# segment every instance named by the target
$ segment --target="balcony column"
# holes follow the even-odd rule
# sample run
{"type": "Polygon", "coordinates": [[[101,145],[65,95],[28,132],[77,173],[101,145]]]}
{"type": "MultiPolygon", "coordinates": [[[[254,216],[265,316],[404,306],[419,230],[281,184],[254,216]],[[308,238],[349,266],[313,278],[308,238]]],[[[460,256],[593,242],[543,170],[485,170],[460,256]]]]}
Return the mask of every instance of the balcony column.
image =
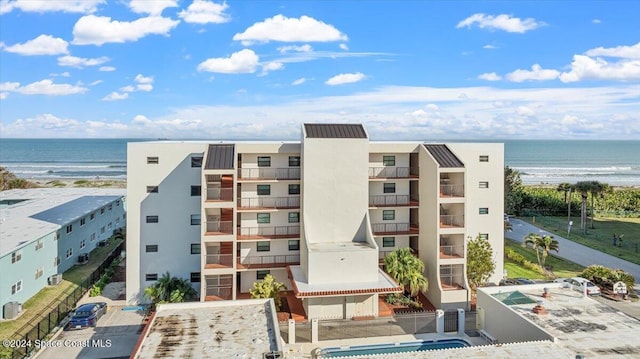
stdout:
{"type": "Polygon", "coordinates": [[[444,311],[440,309],[436,310],[436,330],[439,335],[443,335],[444,333],[444,311]]]}
{"type": "Polygon", "coordinates": [[[459,308],[457,309],[458,315],[458,335],[460,336],[464,336],[465,334],[465,310],[461,308],[459,308]]]}

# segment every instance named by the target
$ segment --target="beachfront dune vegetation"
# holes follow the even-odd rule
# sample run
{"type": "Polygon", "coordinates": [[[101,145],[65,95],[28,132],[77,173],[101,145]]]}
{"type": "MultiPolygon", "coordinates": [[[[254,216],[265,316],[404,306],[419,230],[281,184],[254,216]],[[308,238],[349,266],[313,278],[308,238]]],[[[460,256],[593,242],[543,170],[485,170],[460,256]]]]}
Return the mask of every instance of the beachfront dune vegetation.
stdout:
{"type": "Polygon", "coordinates": [[[16,177],[13,173],[9,171],[4,167],[0,167],[0,191],[14,189],[20,189],[33,188],[38,187],[36,184],[24,179],[16,177]]]}

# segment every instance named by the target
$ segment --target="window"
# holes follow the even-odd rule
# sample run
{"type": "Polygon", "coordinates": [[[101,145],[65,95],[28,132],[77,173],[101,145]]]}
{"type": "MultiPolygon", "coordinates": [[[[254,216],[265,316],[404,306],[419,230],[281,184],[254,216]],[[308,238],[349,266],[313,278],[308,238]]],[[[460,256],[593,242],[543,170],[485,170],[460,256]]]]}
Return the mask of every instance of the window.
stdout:
{"type": "Polygon", "coordinates": [[[258,167],[270,167],[271,165],[271,157],[269,156],[259,156],[258,155],[257,160],[258,167]]]}
{"type": "Polygon", "coordinates": [[[12,263],[15,263],[21,260],[22,255],[21,251],[17,251],[12,253],[12,263]]]}
{"type": "Polygon", "coordinates": [[[67,234],[71,233],[73,229],[72,225],[67,225],[66,228],[66,232],[67,234]]]}
{"type": "Polygon", "coordinates": [[[257,251],[260,252],[266,252],[270,251],[270,242],[268,241],[260,241],[256,242],[257,251]]]}
{"type": "Polygon", "coordinates": [[[70,249],[67,249],[66,254],[66,259],[70,259],[68,258],[72,257],[73,253],[73,249],[72,248],[68,248],[70,249]]]}
{"type": "Polygon", "coordinates": [[[291,195],[299,195],[300,193],[300,185],[298,184],[289,184],[288,187],[288,194],[291,195]]]}
{"type": "Polygon", "coordinates": [[[154,281],[158,279],[158,274],[156,273],[149,273],[145,275],[145,280],[148,281],[154,281]]]}
{"type": "Polygon", "coordinates": [[[289,166],[292,167],[300,167],[300,156],[289,156],[289,166]]]}
{"type": "Polygon", "coordinates": [[[489,234],[487,233],[480,233],[478,237],[483,240],[488,240],[489,238],[489,234]]]}
{"type": "Polygon", "coordinates": [[[147,164],[158,164],[159,162],[159,157],[147,157],[147,164]]]}
{"type": "Polygon", "coordinates": [[[270,195],[270,185],[257,185],[257,195],[270,195]]]}
{"type": "Polygon", "coordinates": [[[39,267],[41,268],[37,268],[35,274],[35,279],[37,279],[41,277],[42,277],[44,271],[44,267],[39,267]]]}
{"type": "Polygon", "coordinates": [[[112,222],[109,222],[108,227],[109,230],[111,230],[113,226],[112,222]]]}
{"type": "Polygon", "coordinates": [[[146,216],[146,223],[158,223],[159,221],[159,217],[157,215],[153,215],[151,216],[146,216]]]}
{"type": "Polygon", "coordinates": [[[289,212],[288,217],[288,222],[291,223],[299,223],[300,220],[299,216],[299,212],[289,212]]]}
{"type": "Polygon", "coordinates": [[[118,217],[115,218],[115,223],[116,225],[119,224],[120,220],[120,218],[118,217]]]}
{"type": "Polygon", "coordinates": [[[270,213],[258,213],[257,216],[257,223],[261,224],[270,223],[270,213]]]}
{"type": "Polygon", "coordinates": [[[112,209],[112,204],[109,204],[108,206],[108,210],[111,211],[112,209]]]}
{"type": "Polygon", "coordinates": [[[190,275],[190,282],[193,283],[200,283],[201,279],[201,273],[199,272],[191,272],[190,275]]]}
{"type": "Polygon", "coordinates": [[[263,280],[266,276],[266,275],[270,274],[270,271],[268,270],[259,270],[255,273],[257,274],[256,276],[257,280],[263,280]]]}
{"type": "Polygon", "coordinates": [[[489,188],[489,182],[487,181],[480,181],[479,184],[479,188],[489,188]]]}
{"type": "Polygon", "coordinates": [[[487,155],[480,155],[479,158],[479,162],[489,162],[489,156],[487,155]]]}
{"type": "Polygon", "coordinates": [[[56,241],[60,239],[60,233],[58,230],[55,235],[55,236],[54,240],[56,241]]]}
{"type": "Polygon", "coordinates": [[[195,254],[201,254],[201,244],[199,243],[192,243],[190,246],[190,252],[192,255],[195,254]]]}
{"type": "Polygon", "coordinates": [[[60,263],[60,257],[58,256],[57,255],[54,259],[53,267],[57,267],[60,263]]]}
{"type": "Polygon", "coordinates": [[[100,233],[103,234],[105,233],[105,228],[103,225],[100,229],[100,233]]]}
{"type": "Polygon", "coordinates": [[[146,245],[145,248],[145,252],[149,253],[154,252],[158,252],[158,245],[146,245]]]}
{"type": "Polygon", "coordinates": [[[90,215],[90,219],[92,222],[95,218],[95,213],[91,213],[90,215]]]}
{"type": "MultiPolygon", "coordinates": [[[[157,186],[147,186],[146,189],[147,193],[158,193],[159,191],[159,187],[157,186]]],[[[103,208],[101,213],[104,213],[104,209],[103,208]]]]}
{"type": "Polygon", "coordinates": [[[396,193],[396,184],[394,183],[384,183],[383,193],[396,193]]]}
{"type": "Polygon", "coordinates": [[[12,295],[17,293],[21,291],[22,287],[22,280],[19,281],[12,285],[11,289],[11,293],[12,295]]]}
{"type": "Polygon", "coordinates": [[[479,214],[484,215],[484,214],[488,214],[489,213],[489,209],[487,208],[479,208],[479,214]]]}
{"type": "Polygon", "coordinates": [[[390,156],[383,156],[383,165],[386,166],[395,166],[395,156],[388,155],[390,156]]]}
{"type": "Polygon", "coordinates": [[[201,223],[201,215],[199,214],[191,214],[190,217],[190,223],[192,226],[195,225],[200,225],[201,223]]]}
{"type": "Polygon", "coordinates": [[[80,241],[80,249],[82,249],[86,247],[86,239],[85,241],[84,239],[80,241]]]}
{"type": "Polygon", "coordinates": [[[395,237],[383,237],[382,246],[385,247],[395,247],[395,237]]]}
{"type": "Polygon", "coordinates": [[[201,185],[192,185],[190,195],[193,196],[201,196],[201,185]]]}
{"type": "Polygon", "coordinates": [[[116,203],[116,207],[120,206],[120,200],[116,200],[115,205],[116,203]]]}
{"type": "Polygon", "coordinates": [[[203,159],[203,157],[201,156],[193,156],[195,157],[191,157],[191,167],[194,168],[198,167],[202,167],[203,159]]]}
{"type": "Polygon", "coordinates": [[[80,226],[84,226],[86,222],[86,219],[85,218],[81,218],[80,221],[80,226]]]}
{"type": "Polygon", "coordinates": [[[96,237],[96,234],[94,233],[93,232],[90,236],[90,241],[95,241],[96,237]]]}
{"type": "Polygon", "coordinates": [[[289,251],[293,251],[301,249],[300,248],[300,240],[289,240],[288,243],[288,247],[289,251]]]}
{"type": "Polygon", "coordinates": [[[395,220],[395,210],[383,210],[383,220],[395,220]]]}
{"type": "Polygon", "coordinates": [[[105,211],[105,209],[103,208],[100,209],[100,214],[103,215],[104,215],[105,211]]]}
{"type": "Polygon", "coordinates": [[[37,251],[43,248],[43,243],[42,239],[38,239],[36,242],[35,249],[37,251]]]}

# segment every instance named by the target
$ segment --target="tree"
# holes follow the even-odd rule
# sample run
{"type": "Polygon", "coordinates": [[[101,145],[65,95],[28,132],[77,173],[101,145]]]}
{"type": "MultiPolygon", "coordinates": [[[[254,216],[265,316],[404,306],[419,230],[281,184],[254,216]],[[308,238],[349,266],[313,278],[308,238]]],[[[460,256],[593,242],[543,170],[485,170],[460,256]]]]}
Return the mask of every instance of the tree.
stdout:
{"type": "Polygon", "coordinates": [[[172,277],[169,272],[167,272],[151,286],[146,288],[144,292],[145,297],[149,298],[154,304],[167,303],[174,303],[188,301],[195,299],[198,294],[187,280],[182,278],[172,277]]]}
{"type": "Polygon", "coordinates": [[[564,192],[564,202],[567,203],[568,208],[567,209],[567,219],[568,223],[570,221],[571,211],[571,203],[573,187],[571,184],[567,183],[561,183],[557,186],[556,190],[559,192],[564,192]]]}
{"type": "Polygon", "coordinates": [[[591,184],[590,195],[591,193],[591,229],[594,229],[594,221],[595,209],[594,202],[595,196],[599,196],[602,198],[604,198],[605,193],[608,193],[612,191],[610,186],[605,183],[601,183],[597,181],[592,181],[591,184]]]}
{"type": "Polygon", "coordinates": [[[593,185],[593,181],[580,181],[573,185],[574,190],[580,193],[581,197],[581,228],[583,231],[583,233],[586,233],[587,219],[587,204],[588,194],[592,191],[593,185]]]}
{"type": "Polygon", "coordinates": [[[260,281],[253,282],[253,287],[250,292],[252,298],[271,298],[275,301],[276,310],[280,310],[281,306],[281,299],[279,293],[287,287],[282,283],[276,281],[274,277],[268,274],[260,281]]]}
{"type": "Polygon", "coordinates": [[[468,241],[467,246],[467,279],[473,290],[486,283],[490,276],[494,273],[496,265],[493,259],[493,253],[491,245],[488,240],[483,240],[479,236],[474,239],[468,241]]]}
{"type": "Polygon", "coordinates": [[[520,215],[520,208],[523,201],[524,194],[522,182],[519,171],[506,166],[504,173],[504,207],[506,213],[520,215]]]}
{"type": "Polygon", "coordinates": [[[410,294],[410,296],[415,297],[421,291],[426,291],[429,283],[423,274],[425,266],[423,262],[413,254],[410,248],[398,248],[384,258],[385,268],[386,272],[393,278],[405,289],[405,292],[410,294]]]}
{"type": "Polygon", "coordinates": [[[547,235],[542,236],[536,233],[531,233],[524,237],[524,246],[531,245],[536,252],[538,263],[543,270],[547,257],[552,250],[558,252],[559,250],[559,244],[557,240],[553,239],[553,236],[547,235]]]}

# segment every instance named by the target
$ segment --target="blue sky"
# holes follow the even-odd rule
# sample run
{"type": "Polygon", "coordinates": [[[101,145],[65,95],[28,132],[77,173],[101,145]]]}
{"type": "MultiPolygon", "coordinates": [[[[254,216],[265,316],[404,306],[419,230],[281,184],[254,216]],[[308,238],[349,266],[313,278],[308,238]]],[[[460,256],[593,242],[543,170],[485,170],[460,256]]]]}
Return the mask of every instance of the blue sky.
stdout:
{"type": "Polygon", "coordinates": [[[298,139],[302,122],[337,122],[364,123],[373,140],[481,139],[640,139],[640,1],[493,2],[473,1],[325,1],[85,0],[0,0],[0,138],[71,138],[106,137],[143,138],[298,139]]]}

